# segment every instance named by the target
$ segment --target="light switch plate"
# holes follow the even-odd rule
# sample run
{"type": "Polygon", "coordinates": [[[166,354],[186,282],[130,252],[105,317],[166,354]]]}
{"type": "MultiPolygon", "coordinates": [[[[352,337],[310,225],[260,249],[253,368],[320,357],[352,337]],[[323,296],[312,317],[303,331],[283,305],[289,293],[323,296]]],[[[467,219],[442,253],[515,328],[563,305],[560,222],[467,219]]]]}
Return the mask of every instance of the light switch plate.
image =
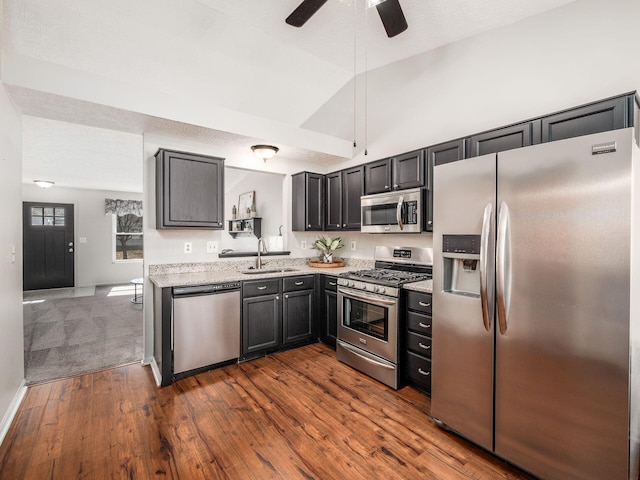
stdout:
{"type": "Polygon", "coordinates": [[[207,247],[206,249],[207,253],[218,253],[219,249],[218,242],[216,241],[208,241],[207,243],[207,247]]]}
{"type": "Polygon", "coordinates": [[[184,245],[184,253],[190,254],[191,252],[192,254],[192,243],[190,242],[185,242],[184,245]]]}
{"type": "Polygon", "coordinates": [[[87,243],[87,237],[79,237],[79,243],[87,243]]]}
{"type": "Polygon", "coordinates": [[[301,244],[301,249],[307,249],[307,243],[306,241],[302,241],[301,244]]]}
{"type": "Polygon", "coordinates": [[[356,250],[356,241],[352,241],[351,240],[350,245],[351,250],[356,250]]]}

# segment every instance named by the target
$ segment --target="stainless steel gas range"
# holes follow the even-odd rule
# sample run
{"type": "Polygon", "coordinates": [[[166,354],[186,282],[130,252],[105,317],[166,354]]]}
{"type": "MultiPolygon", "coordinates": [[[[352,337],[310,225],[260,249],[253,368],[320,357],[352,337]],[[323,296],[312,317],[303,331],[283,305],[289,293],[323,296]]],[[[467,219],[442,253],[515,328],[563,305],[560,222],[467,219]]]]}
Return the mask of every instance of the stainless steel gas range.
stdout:
{"type": "Polygon", "coordinates": [[[377,246],[375,250],[375,269],[344,273],[338,279],[338,326],[337,359],[395,389],[399,386],[400,378],[399,359],[400,295],[402,284],[430,279],[433,260],[431,248],[377,246]]]}

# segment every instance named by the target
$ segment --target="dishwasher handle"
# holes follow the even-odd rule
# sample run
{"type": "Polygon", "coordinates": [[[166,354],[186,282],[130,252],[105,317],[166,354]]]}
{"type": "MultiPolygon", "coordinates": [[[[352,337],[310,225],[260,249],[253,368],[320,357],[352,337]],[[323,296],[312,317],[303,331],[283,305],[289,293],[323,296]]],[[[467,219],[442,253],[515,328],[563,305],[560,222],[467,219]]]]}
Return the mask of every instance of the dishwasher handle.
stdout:
{"type": "Polygon", "coordinates": [[[226,283],[181,287],[173,287],[172,293],[174,297],[186,296],[203,295],[215,293],[220,293],[228,291],[239,290],[240,288],[240,282],[230,282],[226,283]]]}

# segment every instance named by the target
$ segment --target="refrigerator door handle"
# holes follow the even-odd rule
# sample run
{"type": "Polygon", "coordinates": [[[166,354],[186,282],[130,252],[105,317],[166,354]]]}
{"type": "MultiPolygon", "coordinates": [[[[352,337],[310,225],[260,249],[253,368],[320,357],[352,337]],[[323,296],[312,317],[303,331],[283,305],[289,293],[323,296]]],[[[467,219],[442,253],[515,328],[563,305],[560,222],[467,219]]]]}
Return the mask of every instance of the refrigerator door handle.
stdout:
{"type": "Polygon", "coordinates": [[[509,273],[508,261],[511,253],[507,251],[509,247],[509,209],[505,201],[501,202],[498,214],[497,239],[496,258],[496,283],[497,309],[499,330],[502,335],[506,334],[508,323],[509,303],[509,297],[508,284],[510,284],[510,279],[506,279],[509,273]]]}
{"type": "Polygon", "coordinates": [[[402,208],[404,200],[403,196],[400,196],[398,201],[396,215],[397,223],[401,231],[404,227],[402,220],[402,208]]]}
{"type": "Polygon", "coordinates": [[[479,264],[480,274],[480,292],[484,327],[487,331],[491,331],[491,320],[493,316],[493,311],[492,306],[489,302],[487,290],[488,288],[488,274],[489,256],[492,218],[493,214],[492,209],[492,204],[488,203],[485,207],[483,217],[480,246],[480,260],[479,264]]]}

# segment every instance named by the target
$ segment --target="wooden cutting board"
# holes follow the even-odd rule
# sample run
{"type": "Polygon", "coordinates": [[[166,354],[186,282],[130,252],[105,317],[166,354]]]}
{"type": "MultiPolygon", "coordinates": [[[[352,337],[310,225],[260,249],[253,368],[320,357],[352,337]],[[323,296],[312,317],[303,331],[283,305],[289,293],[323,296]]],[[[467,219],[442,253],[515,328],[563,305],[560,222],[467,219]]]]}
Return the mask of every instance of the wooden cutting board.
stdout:
{"type": "Polygon", "coordinates": [[[344,267],[344,261],[334,261],[331,263],[325,263],[321,261],[309,261],[308,264],[310,267],[321,268],[331,268],[344,267]]]}

